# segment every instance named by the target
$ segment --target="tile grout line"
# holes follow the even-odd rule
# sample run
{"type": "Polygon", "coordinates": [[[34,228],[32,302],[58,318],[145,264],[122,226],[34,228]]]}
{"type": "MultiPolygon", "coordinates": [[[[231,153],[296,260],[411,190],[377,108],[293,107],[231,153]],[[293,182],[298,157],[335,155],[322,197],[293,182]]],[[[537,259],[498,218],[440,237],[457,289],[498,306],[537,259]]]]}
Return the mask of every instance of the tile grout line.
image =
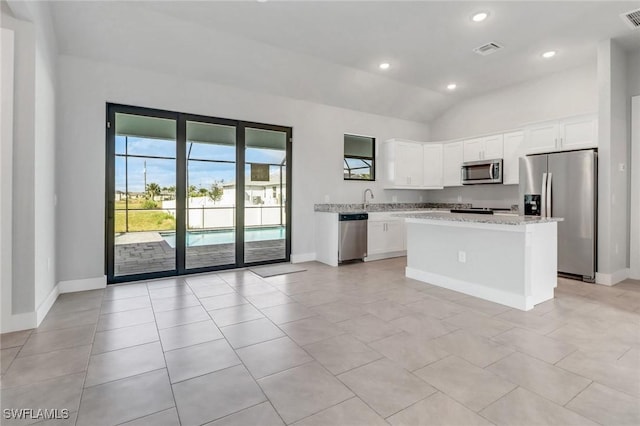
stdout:
{"type": "MultiPolygon", "coordinates": [[[[234,348],[228,340],[225,334],[220,330],[224,340],[234,353],[237,358],[241,363],[236,365],[232,367],[235,367],[241,365],[247,373],[253,380],[255,384],[260,390],[266,401],[261,402],[252,406],[243,408],[220,418],[209,421],[210,422],[217,421],[221,419],[232,415],[266,402],[270,404],[274,411],[286,426],[286,423],[279,412],[278,412],[273,403],[269,398],[262,387],[258,381],[239,355],[237,350],[242,348],[234,348]]],[[[217,327],[217,325],[213,319],[208,311],[206,312],[217,327]]],[[[254,346],[252,345],[248,345],[244,347],[254,346]]],[[[281,329],[280,331],[282,332],[288,337],[281,329]]],[[[267,340],[269,341],[276,340],[276,339],[267,340]]],[[[198,299],[202,306],[200,299],[198,299]]],[[[281,336],[280,339],[285,336],[281,336]]],[[[264,343],[263,341],[259,343],[264,343]]],[[[231,366],[227,368],[232,368],[231,366]]],[[[211,374],[210,372],[206,374],[211,374]]]]}
{"type": "MultiPolygon", "coordinates": [[[[80,399],[78,404],[77,413],[74,425],[77,425],[78,421],[80,417],[80,413],[82,405],[82,402],[84,398],[86,379],[87,379],[88,371],[91,358],[91,353],[93,349],[93,344],[95,341],[95,336],[96,332],[94,331],[93,339],[90,348],[88,355],[86,366],[84,373],[84,377],[82,383],[80,399]]],[[[100,312],[102,308],[102,304],[104,300],[104,290],[102,296],[100,307],[100,312]]],[[[97,321],[96,323],[96,330],[97,328],[97,321]]],[[[98,319],[99,322],[99,316],[98,319]]]]}
{"type": "MultiPolygon", "coordinates": [[[[163,344],[160,338],[160,330],[158,327],[156,313],[153,309],[153,307],[151,307],[153,318],[154,316],[154,323],[156,327],[156,330],[158,334],[158,339],[164,362],[168,380],[175,408],[179,423],[182,424],[182,422],[180,418],[180,414],[174,392],[173,385],[171,382],[171,378],[167,362],[163,344]]],[[[148,292],[149,286],[148,281],[146,285],[148,292]]]]}

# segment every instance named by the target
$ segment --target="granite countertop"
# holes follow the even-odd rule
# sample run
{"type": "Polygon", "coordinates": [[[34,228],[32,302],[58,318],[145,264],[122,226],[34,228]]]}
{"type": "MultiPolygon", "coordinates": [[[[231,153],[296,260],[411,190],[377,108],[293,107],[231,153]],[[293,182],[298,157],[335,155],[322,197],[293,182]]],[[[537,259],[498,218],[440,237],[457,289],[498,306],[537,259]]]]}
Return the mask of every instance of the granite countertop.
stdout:
{"type": "Polygon", "coordinates": [[[421,211],[428,209],[434,210],[439,209],[470,208],[472,204],[464,203],[378,203],[372,203],[367,205],[366,210],[363,203],[355,204],[314,204],[314,212],[328,212],[335,213],[358,212],[366,212],[370,213],[377,212],[408,211],[416,210],[421,211]]]}
{"type": "Polygon", "coordinates": [[[443,221],[481,223],[503,225],[523,225],[563,221],[563,218],[553,217],[546,217],[544,218],[532,216],[508,215],[503,215],[499,214],[493,215],[438,212],[418,212],[414,213],[400,213],[393,216],[414,219],[437,220],[443,221]]]}

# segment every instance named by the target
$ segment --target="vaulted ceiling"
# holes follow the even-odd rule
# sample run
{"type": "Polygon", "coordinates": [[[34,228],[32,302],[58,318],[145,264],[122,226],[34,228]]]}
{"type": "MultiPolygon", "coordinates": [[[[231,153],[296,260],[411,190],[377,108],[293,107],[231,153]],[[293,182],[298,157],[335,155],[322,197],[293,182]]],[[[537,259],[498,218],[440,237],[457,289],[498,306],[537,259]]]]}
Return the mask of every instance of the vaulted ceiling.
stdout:
{"type": "Polygon", "coordinates": [[[278,95],[422,122],[430,121],[456,102],[496,89],[585,64],[595,64],[597,42],[615,37],[628,49],[640,49],[640,29],[632,30],[620,18],[620,14],[640,7],[640,2],[591,1],[469,2],[411,2],[239,1],[221,2],[201,1],[93,2],[58,1],[51,4],[60,53],[131,66],[278,95]],[[505,47],[489,56],[479,56],[472,49],[489,42],[496,42],[505,47]],[[477,11],[488,11],[489,17],[479,24],[470,18],[477,11]],[[541,59],[541,52],[556,49],[557,55],[551,60],[541,59]],[[453,93],[445,88],[451,81],[458,85],[453,93]],[[378,69],[380,62],[390,62],[389,70],[378,69]]]}

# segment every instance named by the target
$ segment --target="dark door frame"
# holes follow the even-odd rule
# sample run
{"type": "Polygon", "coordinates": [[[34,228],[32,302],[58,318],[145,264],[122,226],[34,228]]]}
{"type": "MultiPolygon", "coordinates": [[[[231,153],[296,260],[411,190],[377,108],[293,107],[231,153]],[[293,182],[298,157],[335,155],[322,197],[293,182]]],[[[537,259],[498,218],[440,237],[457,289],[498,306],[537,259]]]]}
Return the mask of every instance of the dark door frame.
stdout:
{"type": "Polygon", "coordinates": [[[282,126],[221,118],[113,103],[106,103],[106,140],[105,215],[105,270],[108,284],[115,283],[150,279],[183,275],[290,261],[292,230],[292,181],[291,177],[292,167],[292,127],[282,126]],[[176,258],[174,270],[115,276],[115,157],[115,117],[117,113],[122,113],[175,120],[176,124],[176,258]],[[232,264],[190,269],[185,269],[186,229],[186,203],[187,197],[186,179],[187,175],[186,140],[186,125],[187,121],[234,126],[236,130],[236,263],[232,264]],[[285,258],[249,263],[244,263],[244,217],[245,203],[244,196],[245,174],[245,131],[248,127],[282,132],[286,133],[286,200],[285,207],[286,223],[285,258]]]}

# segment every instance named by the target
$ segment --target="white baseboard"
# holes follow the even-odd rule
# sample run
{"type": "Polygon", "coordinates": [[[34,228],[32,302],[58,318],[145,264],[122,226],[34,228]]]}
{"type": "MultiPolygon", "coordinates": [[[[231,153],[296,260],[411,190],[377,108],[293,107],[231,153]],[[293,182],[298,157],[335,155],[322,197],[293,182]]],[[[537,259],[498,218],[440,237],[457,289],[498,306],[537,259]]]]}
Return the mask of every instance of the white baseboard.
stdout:
{"type": "Polygon", "coordinates": [[[19,314],[9,315],[3,319],[0,329],[0,333],[7,333],[11,332],[31,329],[36,327],[36,312],[28,312],[19,314]]]}
{"type": "Polygon", "coordinates": [[[304,253],[300,254],[291,254],[290,258],[290,262],[293,263],[298,263],[314,261],[316,260],[316,254],[314,253],[304,253]]]}
{"type": "Polygon", "coordinates": [[[614,272],[610,274],[596,272],[596,283],[601,285],[612,286],[630,277],[630,268],[626,268],[614,272]]]}
{"type": "Polygon", "coordinates": [[[413,279],[483,299],[521,310],[528,310],[533,309],[534,305],[553,298],[553,289],[551,289],[550,294],[540,295],[537,299],[533,296],[527,296],[515,294],[473,283],[415,269],[416,268],[406,267],[406,276],[413,279]]]}
{"type": "Polygon", "coordinates": [[[40,305],[36,310],[36,327],[39,326],[55,302],[57,298],[60,293],[59,288],[60,290],[60,284],[56,284],[44,301],[40,305]]]}
{"type": "Polygon", "coordinates": [[[59,282],[51,291],[44,301],[40,305],[35,312],[30,312],[18,314],[10,315],[3,317],[0,327],[0,333],[5,333],[35,328],[39,326],[57,299],[59,294],[73,292],[101,289],[106,287],[106,276],[92,278],[64,281],[59,282]]]}
{"type": "Polygon", "coordinates": [[[379,260],[398,257],[402,257],[407,255],[406,249],[402,251],[390,252],[386,253],[376,254],[365,257],[364,260],[366,262],[379,260]]]}
{"type": "Polygon", "coordinates": [[[100,277],[90,278],[74,280],[62,281],[58,282],[59,292],[60,294],[72,292],[85,291],[106,288],[106,276],[102,276],[100,277]]]}

